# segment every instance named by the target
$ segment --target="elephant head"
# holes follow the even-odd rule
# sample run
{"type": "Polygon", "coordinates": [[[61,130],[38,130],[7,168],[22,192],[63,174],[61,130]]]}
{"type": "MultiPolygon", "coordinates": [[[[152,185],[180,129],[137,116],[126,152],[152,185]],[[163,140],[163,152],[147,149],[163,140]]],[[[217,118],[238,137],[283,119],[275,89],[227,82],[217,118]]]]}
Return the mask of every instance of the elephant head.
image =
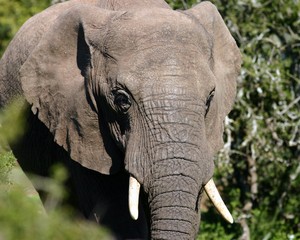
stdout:
{"type": "Polygon", "coordinates": [[[32,106],[32,110],[47,127],[54,137],[55,141],[67,151],[72,159],[87,168],[97,171],[102,174],[113,174],[124,168],[130,173],[130,210],[133,218],[137,218],[138,191],[141,184],[147,196],[149,207],[151,238],[158,239],[194,238],[198,230],[200,214],[199,207],[202,189],[209,182],[210,187],[214,168],[213,156],[222,146],[223,120],[230,110],[234,101],[236,81],[240,66],[240,54],[236,45],[217,10],[211,3],[204,2],[187,11],[179,12],[164,8],[137,8],[129,11],[114,11],[83,5],[77,5],[58,17],[54,25],[44,35],[21,69],[20,76],[25,97],[32,106]]]}

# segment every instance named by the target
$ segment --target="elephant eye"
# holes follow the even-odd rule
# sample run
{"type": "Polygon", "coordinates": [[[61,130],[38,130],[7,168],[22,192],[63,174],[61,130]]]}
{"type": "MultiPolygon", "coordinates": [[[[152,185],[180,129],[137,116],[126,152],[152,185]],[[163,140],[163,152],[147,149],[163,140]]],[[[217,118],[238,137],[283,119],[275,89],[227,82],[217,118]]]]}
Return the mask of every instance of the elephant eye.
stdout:
{"type": "Polygon", "coordinates": [[[212,101],[215,94],[215,89],[213,89],[210,93],[206,101],[205,110],[205,118],[207,114],[208,114],[211,102],[212,101]]]}
{"type": "Polygon", "coordinates": [[[122,90],[117,90],[113,92],[114,96],[114,103],[118,111],[122,112],[123,113],[127,113],[127,112],[131,106],[131,102],[129,94],[126,91],[122,90]]]}

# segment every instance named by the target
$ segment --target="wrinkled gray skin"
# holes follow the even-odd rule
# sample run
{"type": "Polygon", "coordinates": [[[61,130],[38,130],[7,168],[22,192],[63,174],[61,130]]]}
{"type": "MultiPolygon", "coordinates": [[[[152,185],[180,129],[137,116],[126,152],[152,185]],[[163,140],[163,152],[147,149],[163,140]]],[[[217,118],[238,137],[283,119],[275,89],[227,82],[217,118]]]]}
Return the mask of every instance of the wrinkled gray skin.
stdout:
{"type": "Polygon", "coordinates": [[[0,62],[0,106],[4,107],[17,95],[24,96],[29,107],[27,134],[18,143],[12,146],[14,152],[24,170],[47,176],[50,165],[61,161],[69,170],[70,178],[68,185],[72,203],[86,217],[94,220],[110,228],[118,238],[187,239],[195,238],[199,229],[200,213],[199,208],[202,188],[213,175],[213,156],[222,146],[223,120],[230,110],[234,101],[236,80],[240,67],[240,54],[234,41],[215,7],[208,2],[204,2],[186,11],[173,11],[165,2],[158,0],[93,0],[74,0],[53,6],[28,20],[13,39],[0,62]],[[135,177],[142,185],[139,219],[135,221],[129,217],[127,194],[129,174],[135,177]]]}

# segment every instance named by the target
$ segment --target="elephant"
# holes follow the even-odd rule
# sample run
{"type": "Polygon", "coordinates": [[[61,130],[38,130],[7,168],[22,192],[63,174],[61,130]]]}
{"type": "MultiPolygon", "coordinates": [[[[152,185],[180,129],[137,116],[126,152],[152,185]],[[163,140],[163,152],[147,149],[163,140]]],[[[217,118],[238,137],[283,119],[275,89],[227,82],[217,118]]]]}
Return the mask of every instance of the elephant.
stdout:
{"type": "Polygon", "coordinates": [[[231,35],[216,7],[211,2],[202,2],[187,10],[174,10],[162,0],[71,0],[50,7],[29,19],[20,29],[10,43],[0,62],[0,108],[5,108],[16,96],[23,96],[27,113],[26,118],[27,126],[24,134],[11,148],[23,171],[48,177],[50,167],[59,162],[68,170],[69,178],[66,183],[70,202],[80,215],[110,229],[117,239],[193,239],[197,237],[200,220],[200,202],[204,189],[220,213],[230,222],[234,221],[221,198],[213,181],[214,157],[223,145],[224,120],[232,108],[235,99],[237,80],[241,65],[241,54],[234,39],[231,35]]]}

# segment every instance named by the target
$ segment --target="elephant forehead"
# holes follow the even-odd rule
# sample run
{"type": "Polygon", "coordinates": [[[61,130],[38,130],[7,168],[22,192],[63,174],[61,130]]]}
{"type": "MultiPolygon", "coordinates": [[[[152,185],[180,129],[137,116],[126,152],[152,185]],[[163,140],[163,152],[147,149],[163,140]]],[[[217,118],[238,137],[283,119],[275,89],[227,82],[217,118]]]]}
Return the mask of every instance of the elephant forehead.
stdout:
{"type": "Polygon", "coordinates": [[[148,94],[152,95],[163,94],[180,96],[184,95],[191,96],[207,96],[208,92],[213,89],[216,81],[210,67],[209,58],[200,60],[200,56],[199,53],[192,51],[184,52],[184,50],[190,50],[185,48],[177,49],[170,45],[154,49],[149,49],[129,57],[119,65],[118,77],[117,78],[120,83],[128,87],[135,95],[142,94],[142,99],[148,94]]]}
{"type": "Polygon", "coordinates": [[[207,33],[203,27],[193,19],[182,13],[171,10],[163,9],[150,9],[148,10],[131,12],[127,12],[122,15],[116,20],[112,22],[109,31],[110,31],[108,44],[107,49],[120,51],[122,49],[129,51],[143,51],[144,49],[153,48],[167,44],[177,45],[183,47],[189,45],[200,51],[209,51],[211,42],[207,33]]]}

